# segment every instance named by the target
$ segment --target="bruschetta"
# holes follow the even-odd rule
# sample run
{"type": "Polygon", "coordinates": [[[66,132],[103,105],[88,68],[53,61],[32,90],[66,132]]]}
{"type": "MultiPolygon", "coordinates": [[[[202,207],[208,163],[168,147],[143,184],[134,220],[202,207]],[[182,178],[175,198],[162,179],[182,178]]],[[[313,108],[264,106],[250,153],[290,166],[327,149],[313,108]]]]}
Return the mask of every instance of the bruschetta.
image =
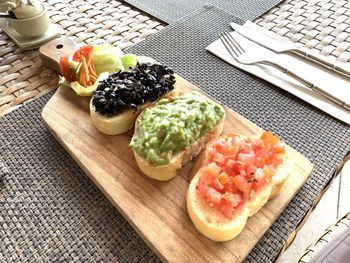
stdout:
{"type": "Polygon", "coordinates": [[[92,121],[96,128],[103,133],[110,135],[115,135],[124,133],[131,128],[140,112],[158,100],[164,97],[178,95],[178,88],[176,82],[176,78],[172,69],[168,67],[159,64],[143,63],[139,63],[135,66],[126,71],[122,71],[112,74],[106,79],[100,82],[90,102],[90,113],[92,121]]]}
{"type": "Polygon", "coordinates": [[[243,229],[248,218],[253,215],[271,199],[280,192],[289,174],[289,159],[285,151],[284,143],[270,132],[265,132],[260,136],[245,137],[237,134],[227,134],[208,144],[199,161],[200,163],[195,165],[195,174],[190,183],[187,194],[187,209],[190,217],[197,230],[207,237],[215,241],[227,241],[236,237],[243,229]]]}
{"type": "Polygon", "coordinates": [[[139,116],[136,121],[134,134],[130,145],[133,151],[138,165],[141,171],[148,176],[154,179],[164,181],[172,179],[183,166],[195,156],[198,155],[208,142],[216,138],[221,134],[225,117],[225,110],[221,105],[205,96],[199,92],[191,92],[175,98],[162,99],[152,107],[145,109],[139,116]]]}

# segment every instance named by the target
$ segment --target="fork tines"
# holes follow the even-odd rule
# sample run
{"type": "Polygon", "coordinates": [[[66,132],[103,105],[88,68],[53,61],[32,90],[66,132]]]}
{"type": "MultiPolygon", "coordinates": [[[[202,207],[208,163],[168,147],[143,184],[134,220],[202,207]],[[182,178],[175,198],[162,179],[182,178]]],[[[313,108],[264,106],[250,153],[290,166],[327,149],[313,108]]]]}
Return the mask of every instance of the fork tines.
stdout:
{"type": "Polygon", "coordinates": [[[243,54],[245,51],[242,47],[232,36],[229,32],[225,32],[220,34],[220,39],[224,45],[227,50],[228,50],[232,57],[236,57],[243,54]]]}

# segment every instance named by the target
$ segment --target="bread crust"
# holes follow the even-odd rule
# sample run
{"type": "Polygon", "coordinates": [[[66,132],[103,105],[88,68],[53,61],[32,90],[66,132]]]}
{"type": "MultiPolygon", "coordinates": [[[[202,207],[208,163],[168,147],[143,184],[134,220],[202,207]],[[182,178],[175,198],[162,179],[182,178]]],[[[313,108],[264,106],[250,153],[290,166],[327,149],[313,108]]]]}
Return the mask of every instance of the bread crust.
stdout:
{"type": "Polygon", "coordinates": [[[226,241],[230,240],[238,235],[243,229],[245,225],[249,215],[249,208],[243,207],[237,212],[233,220],[228,220],[221,212],[214,208],[208,206],[208,205],[197,193],[196,186],[198,182],[199,175],[197,174],[190,183],[187,194],[187,210],[190,217],[197,230],[207,237],[215,241],[226,241]]]}
{"type": "MultiPolygon", "coordinates": [[[[132,128],[138,115],[146,108],[155,103],[156,102],[149,102],[139,106],[138,107],[137,111],[132,110],[134,109],[127,110],[121,113],[111,117],[105,116],[96,111],[96,109],[92,102],[93,99],[91,97],[90,104],[90,113],[91,119],[95,127],[101,132],[108,135],[116,135],[121,134],[127,132],[131,128],[132,128]]],[[[174,89],[158,99],[157,101],[165,97],[172,96],[179,96],[179,89],[177,84],[175,83],[174,89]]]]}
{"type": "Polygon", "coordinates": [[[272,186],[271,193],[269,199],[270,200],[271,200],[277,196],[281,191],[290,173],[291,169],[291,159],[287,152],[286,152],[284,157],[283,159],[283,163],[277,170],[275,176],[273,176],[272,181],[272,186]]]}
{"type": "Polygon", "coordinates": [[[221,212],[214,208],[209,207],[207,203],[196,193],[196,188],[200,174],[200,169],[207,161],[205,157],[205,152],[201,152],[201,157],[195,165],[192,174],[196,173],[190,183],[187,193],[187,209],[190,217],[197,230],[210,239],[217,241],[227,241],[236,237],[243,229],[249,217],[252,216],[262,208],[268,201],[277,196],[282,189],[285,182],[288,177],[290,169],[289,156],[285,154],[283,163],[278,168],[270,183],[251,198],[244,205],[241,210],[237,211],[234,218],[230,219],[224,216],[221,212]]]}
{"type": "MultiPolygon", "coordinates": [[[[181,151],[172,158],[169,164],[165,165],[157,166],[153,165],[141,156],[132,148],[138,166],[143,173],[153,179],[162,181],[166,181],[171,179],[177,175],[178,170],[180,170],[184,165],[190,161],[196,156],[205,148],[207,143],[219,137],[222,132],[225,118],[227,113],[224,110],[224,114],[222,118],[215,128],[208,132],[203,136],[199,138],[190,145],[181,151]]],[[[135,126],[135,130],[132,142],[139,129],[139,118],[136,119],[135,126]]]]}

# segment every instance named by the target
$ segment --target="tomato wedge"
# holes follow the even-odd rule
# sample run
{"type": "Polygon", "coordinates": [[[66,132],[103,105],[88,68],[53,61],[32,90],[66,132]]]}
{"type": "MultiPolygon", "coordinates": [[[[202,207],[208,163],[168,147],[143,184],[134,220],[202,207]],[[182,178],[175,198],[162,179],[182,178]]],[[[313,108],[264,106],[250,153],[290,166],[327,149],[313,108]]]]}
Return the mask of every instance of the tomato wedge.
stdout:
{"type": "Polygon", "coordinates": [[[72,82],[76,80],[76,77],[74,72],[69,66],[68,57],[61,57],[60,60],[60,71],[63,77],[65,77],[66,80],[72,82]]]}
{"type": "Polygon", "coordinates": [[[74,81],[78,81],[83,87],[87,87],[94,84],[98,78],[92,59],[92,57],[94,50],[93,46],[89,45],[82,47],[73,54],[73,61],[80,62],[79,71],[79,77],[78,79],[74,71],[70,68],[69,63],[69,57],[60,57],[60,68],[61,74],[65,77],[67,81],[73,82],[74,81]]]}
{"type": "Polygon", "coordinates": [[[73,56],[73,60],[78,61],[80,61],[80,56],[86,57],[85,58],[90,56],[93,51],[93,46],[87,45],[88,46],[84,46],[79,49],[75,52],[73,56]]]}

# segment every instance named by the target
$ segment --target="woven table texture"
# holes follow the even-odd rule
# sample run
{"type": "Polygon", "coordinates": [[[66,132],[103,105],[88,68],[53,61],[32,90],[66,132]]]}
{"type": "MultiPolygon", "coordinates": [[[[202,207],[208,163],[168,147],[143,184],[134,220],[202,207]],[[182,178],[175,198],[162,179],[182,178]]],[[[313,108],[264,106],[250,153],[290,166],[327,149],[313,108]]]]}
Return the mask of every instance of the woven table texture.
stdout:
{"type": "Polygon", "coordinates": [[[167,23],[173,23],[185,16],[202,7],[204,4],[209,3],[220,8],[225,10],[230,13],[245,20],[252,20],[263,14],[284,0],[190,0],[192,1],[184,0],[126,0],[124,1],[154,16],[167,23]]]}
{"type": "MultiPolygon", "coordinates": [[[[263,16],[257,19],[256,23],[300,45],[304,45],[340,62],[348,62],[350,58],[350,40],[349,36],[350,14],[349,2],[345,0],[286,0],[263,16]]],[[[165,26],[156,19],[132,9],[128,6],[118,1],[76,0],[46,0],[45,3],[52,21],[62,28],[62,34],[72,37],[77,43],[96,43],[107,42],[120,45],[123,49],[144,39],[149,35],[157,32],[165,26]]],[[[57,74],[43,67],[37,51],[22,51],[0,29],[0,116],[16,108],[27,101],[40,96],[56,88],[56,84],[58,80],[57,74]]]]}
{"type": "Polygon", "coordinates": [[[318,240],[317,240],[306,249],[304,253],[298,261],[298,263],[306,263],[310,261],[318,252],[344,230],[350,227],[350,212],[343,217],[339,219],[336,223],[326,229],[324,233],[320,236],[318,240]]]}
{"type": "MultiPolygon", "coordinates": [[[[143,40],[149,35],[159,31],[165,26],[155,19],[134,10],[118,1],[78,0],[50,0],[43,1],[53,22],[61,27],[63,35],[70,37],[78,43],[94,44],[107,43],[118,45],[123,49],[143,40]]],[[[27,101],[36,98],[57,88],[58,79],[58,75],[50,70],[42,66],[38,51],[21,51],[9,37],[0,30],[0,116],[5,114],[27,101]]]]}
{"type": "Polygon", "coordinates": [[[348,153],[350,149],[350,127],[327,115],[303,101],[276,87],[228,64],[219,59],[205,50],[206,46],[218,38],[218,33],[229,30],[229,22],[243,23],[243,21],[213,6],[206,7],[167,27],[155,35],[151,36],[146,40],[128,49],[129,51],[150,56],[161,62],[172,66],[178,74],[200,87],[214,97],[262,128],[273,131],[291,146],[309,158],[315,166],[312,174],[300,191],[248,256],[247,262],[256,262],[256,258],[263,262],[269,262],[275,259],[286,244],[289,236],[298,226],[310,209],[318,199],[320,194],[333,177],[337,166],[348,153]]]}
{"type": "Polygon", "coordinates": [[[284,37],[301,46],[319,51],[323,55],[328,57],[336,61],[344,63],[349,62],[350,58],[350,2],[347,0],[287,0],[272,10],[255,21],[259,25],[279,35],[284,37]]]}

